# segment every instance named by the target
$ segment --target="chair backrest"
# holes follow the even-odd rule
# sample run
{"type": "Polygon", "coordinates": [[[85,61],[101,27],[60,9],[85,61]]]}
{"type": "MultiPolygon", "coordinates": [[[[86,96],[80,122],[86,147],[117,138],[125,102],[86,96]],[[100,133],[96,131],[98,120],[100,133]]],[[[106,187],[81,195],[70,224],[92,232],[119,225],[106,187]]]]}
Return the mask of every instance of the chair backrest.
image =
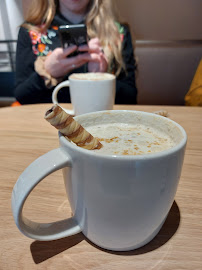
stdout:
{"type": "Polygon", "coordinates": [[[11,103],[15,101],[14,95],[15,77],[15,72],[0,72],[0,106],[7,106],[11,104],[11,103]]]}
{"type": "Polygon", "coordinates": [[[138,66],[137,78],[138,94],[138,104],[163,105],[184,105],[184,97],[188,90],[198,65],[202,57],[202,41],[145,41],[136,41],[135,53],[138,66]]]}
{"type": "Polygon", "coordinates": [[[13,97],[14,95],[15,78],[15,72],[0,72],[0,97],[13,97]]]}

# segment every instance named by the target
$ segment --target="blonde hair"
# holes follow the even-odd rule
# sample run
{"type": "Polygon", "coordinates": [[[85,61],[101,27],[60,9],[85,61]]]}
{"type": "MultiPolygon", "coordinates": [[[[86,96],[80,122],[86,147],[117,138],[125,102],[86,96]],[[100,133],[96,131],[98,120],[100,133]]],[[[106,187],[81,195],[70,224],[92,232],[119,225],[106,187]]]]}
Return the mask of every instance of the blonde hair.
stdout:
{"type": "MultiPolygon", "coordinates": [[[[87,13],[85,18],[88,34],[90,38],[98,37],[100,41],[109,62],[110,67],[115,58],[116,64],[116,74],[120,73],[121,68],[125,68],[122,56],[122,43],[117,25],[115,24],[118,20],[118,16],[113,8],[114,4],[113,0],[90,0],[89,4],[87,8],[87,13]]],[[[59,7],[59,0],[32,0],[28,10],[25,16],[25,23],[21,25],[29,29],[34,29],[42,32],[47,30],[51,23],[55,15],[56,11],[59,7]]]]}

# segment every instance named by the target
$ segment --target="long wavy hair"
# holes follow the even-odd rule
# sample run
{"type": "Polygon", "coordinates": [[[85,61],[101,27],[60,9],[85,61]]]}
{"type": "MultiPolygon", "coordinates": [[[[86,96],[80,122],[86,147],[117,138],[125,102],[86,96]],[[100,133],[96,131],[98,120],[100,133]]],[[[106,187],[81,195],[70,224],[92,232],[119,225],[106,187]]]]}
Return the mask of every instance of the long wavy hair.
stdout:
{"type": "MultiPolygon", "coordinates": [[[[116,10],[114,9],[114,5],[113,0],[90,0],[87,8],[87,12],[85,17],[85,21],[87,28],[88,34],[90,38],[98,37],[100,41],[109,62],[110,67],[112,63],[115,59],[117,69],[116,74],[119,74],[121,68],[125,69],[121,51],[122,51],[122,43],[116,22],[119,20],[116,10]]],[[[51,23],[56,13],[59,8],[59,0],[32,0],[27,11],[25,15],[25,23],[22,24],[25,28],[32,29],[43,32],[47,30],[51,23]]]]}

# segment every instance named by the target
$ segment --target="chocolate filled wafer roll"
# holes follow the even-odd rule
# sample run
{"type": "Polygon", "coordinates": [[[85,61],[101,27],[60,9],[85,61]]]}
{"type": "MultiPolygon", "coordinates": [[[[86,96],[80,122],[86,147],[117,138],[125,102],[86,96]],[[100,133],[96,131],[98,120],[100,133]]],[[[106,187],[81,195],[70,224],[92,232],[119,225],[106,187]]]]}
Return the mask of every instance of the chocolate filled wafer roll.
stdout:
{"type": "Polygon", "coordinates": [[[89,150],[96,149],[100,149],[103,145],[87,131],[76,121],[75,121],[73,117],[64,111],[61,107],[56,104],[52,107],[52,108],[46,111],[45,116],[44,118],[53,126],[57,129],[66,137],[72,141],[78,146],[89,150]]]}

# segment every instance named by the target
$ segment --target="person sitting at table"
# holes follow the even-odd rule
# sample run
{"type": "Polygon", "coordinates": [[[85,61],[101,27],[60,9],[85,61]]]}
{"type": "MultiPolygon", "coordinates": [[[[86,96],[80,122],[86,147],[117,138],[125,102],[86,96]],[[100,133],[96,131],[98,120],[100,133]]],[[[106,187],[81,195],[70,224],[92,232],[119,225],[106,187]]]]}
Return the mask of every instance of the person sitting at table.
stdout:
{"type": "MultiPolygon", "coordinates": [[[[136,104],[137,91],[135,77],[136,63],[134,57],[132,40],[129,26],[118,22],[117,16],[112,8],[112,1],[106,0],[81,0],[77,1],[69,0],[32,0],[24,23],[21,25],[18,36],[16,60],[16,78],[15,97],[20,104],[48,103],[52,102],[52,92],[55,86],[60,82],[66,80],[71,73],[96,72],[108,72],[116,75],[116,94],[115,103],[120,104],[136,104]],[[86,23],[89,40],[88,44],[78,49],[85,52],[76,56],[67,57],[78,48],[71,46],[65,49],[61,47],[58,31],[59,25],[69,25],[80,23],[86,23]]],[[[58,102],[71,102],[68,89],[63,88],[58,95],[58,102]]]]}

